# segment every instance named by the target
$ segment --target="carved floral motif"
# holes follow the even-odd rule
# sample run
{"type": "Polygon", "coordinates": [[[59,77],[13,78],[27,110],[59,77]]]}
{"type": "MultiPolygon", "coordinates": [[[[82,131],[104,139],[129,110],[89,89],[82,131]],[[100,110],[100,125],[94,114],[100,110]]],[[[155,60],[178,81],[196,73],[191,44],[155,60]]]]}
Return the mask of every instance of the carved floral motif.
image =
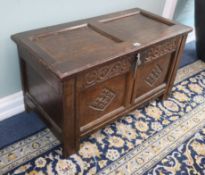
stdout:
{"type": "Polygon", "coordinates": [[[145,59],[145,62],[148,62],[153,60],[157,58],[172,52],[176,50],[178,41],[175,37],[174,39],[171,39],[163,42],[145,50],[141,52],[141,56],[145,59]]]}
{"type": "Polygon", "coordinates": [[[98,68],[89,72],[83,76],[83,80],[82,87],[87,88],[85,87],[89,87],[97,83],[98,83],[102,82],[111,78],[127,72],[128,71],[129,71],[131,64],[129,58],[127,59],[121,60],[111,64],[98,68]]]}

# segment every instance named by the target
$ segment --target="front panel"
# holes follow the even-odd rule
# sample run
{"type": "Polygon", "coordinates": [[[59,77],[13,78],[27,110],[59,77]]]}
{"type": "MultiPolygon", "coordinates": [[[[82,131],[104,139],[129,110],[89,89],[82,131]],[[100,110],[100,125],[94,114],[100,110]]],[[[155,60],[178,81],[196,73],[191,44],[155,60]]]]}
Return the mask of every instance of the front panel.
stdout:
{"type": "Polygon", "coordinates": [[[140,103],[140,101],[144,101],[159,92],[163,92],[165,89],[167,85],[168,81],[169,73],[171,69],[172,63],[174,59],[178,44],[178,39],[176,38],[172,38],[174,39],[167,40],[145,49],[139,52],[139,56],[140,61],[138,60],[140,63],[136,69],[137,69],[135,75],[135,80],[133,94],[133,102],[136,103],[140,103]]]}
{"type": "Polygon", "coordinates": [[[142,66],[137,70],[135,82],[134,95],[135,100],[145,94],[148,93],[164,83],[166,84],[166,78],[169,70],[171,59],[171,54],[169,54],[165,56],[151,62],[142,66]]]}
{"type": "Polygon", "coordinates": [[[131,65],[130,58],[125,58],[127,59],[122,59],[112,63],[106,65],[100,66],[94,69],[82,74],[78,76],[77,83],[77,115],[80,121],[81,132],[85,132],[88,128],[92,129],[92,127],[100,123],[100,122],[104,122],[118,113],[123,111],[128,104],[131,98],[130,87],[129,82],[130,84],[130,78],[129,80],[130,75],[131,65]]]}

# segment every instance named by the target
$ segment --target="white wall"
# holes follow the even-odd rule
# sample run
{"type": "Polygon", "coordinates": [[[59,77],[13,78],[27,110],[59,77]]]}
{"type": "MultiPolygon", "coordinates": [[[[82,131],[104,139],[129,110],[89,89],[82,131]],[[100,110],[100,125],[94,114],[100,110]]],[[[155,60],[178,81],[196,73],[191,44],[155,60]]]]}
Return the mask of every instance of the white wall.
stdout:
{"type": "Polygon", "coordinates": [[[131,8],[139,7],[153,12],[161,15],[163,10],[165,0],[0,0],[0,98],[11,94],[17,92],[21,90],[19,70],[18,60],[16,46],[10,39],[10,35],[20,32],[32,29],[66,22],[99,15],[131,8]]]}

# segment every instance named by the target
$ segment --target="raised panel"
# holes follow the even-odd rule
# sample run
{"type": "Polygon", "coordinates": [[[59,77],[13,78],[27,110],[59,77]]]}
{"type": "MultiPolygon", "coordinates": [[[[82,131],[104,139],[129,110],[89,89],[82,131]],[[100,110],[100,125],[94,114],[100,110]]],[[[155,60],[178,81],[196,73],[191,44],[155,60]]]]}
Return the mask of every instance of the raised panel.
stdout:
{"type": "Polygon", "coordinates": [[[53,86],[51,86],[47,79],[43,78],[45,77],[45,74],[42,75],[41,73],[34,70],[32,66],[28,64],[26,64],[26,72],[27,90],[29,94],[38,104],[44,111],[44,112],[48,114],[52,120],[56,122],[57,125],[61,127],[62,125],[62,116],[61,103],[61,99],[59,94],[53,86]]]}
{"type": "Polygon", "coordinates": [[[163,84],[166,84],[166,80],[170,65],[171,61],[172,54],[168,54],[164,56],[154,60],[153,61],[146,64],[144,64],[137,69],[135,80],[134,93],[134,100],[137,101],[139,97],[141,100],[141,96],[144,96],[146,99],[146,94],[163,84]]]}
{"type": "MultiPolygon", "coordinates": [[[[125,73],[105,81],[106,82],[99,83],[94,86],[81,90],[78,92],[77,103],[77,111],[80,121],[80,126],[83,127],[92,123],[106,115],[109,115],[111,118],[115,114],[122,111],[126,106],[126,104],[127,98],[131,98],[128,94],[128,89],[127,85],[128,81],[128,74],[130,73],[125,73]]],[[[98,123],[94,123],[93,125],[97,124],[98,123]]]]}

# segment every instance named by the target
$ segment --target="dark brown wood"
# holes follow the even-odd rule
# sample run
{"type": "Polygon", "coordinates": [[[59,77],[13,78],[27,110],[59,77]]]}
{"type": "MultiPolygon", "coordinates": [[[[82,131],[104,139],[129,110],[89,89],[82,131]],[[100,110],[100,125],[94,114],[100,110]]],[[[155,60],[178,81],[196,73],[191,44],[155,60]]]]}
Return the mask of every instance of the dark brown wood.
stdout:
{"type": "Polygon", "coordinates": [[[28,92],[27,84],[26,83],[26,78],[27,80],[26,75],[26,66],[25,61],[21,58],[19,57],[20,70],[21,76],[21,81],[23,93],[24,98],[25,110],[28,112],[32,111],[31,110],[29,106],[25,101],[25,96],[26,92],[28,92]]]}
{"type": "Polygon", "coordinates": [[[181,55],[183,50],[186,37],[191,28],[150,13],[140,9],[133,9],[88,19],[30,31],[11,36],[18,46],[21,69],[22,84],[24,93],[26,108],[36,110],[48,124],[56,136],[60,139],[63,144],[63,150],[64,156],[68,156],[76,152],[79,148],[80,139],[113,121],[137,107],[159,97],[163,98],[167,97],[173,85],[181,55]]]}
{"type": "Polygon", "coordinates": [[[165,93],[163,97],[163,99],[166,99],[171,91],[172,88],[174,83],[178,67],[179,67],[180,59],[183,53],[184,47],[186,42],[187,36],[188,35],[182,35],[180,42],[180,46],[178,48],[177,52],[175,53],[175,57],[176,57],[173,61],[173,62],[170,72],[170,78],[169,78],[170,80],[165,93]]]}
{"type": "Polygon", "coordinates": [[[62,100],[63,98],[63,124],[62,128],[63,132],[63,141],[64,139],[63,146],[64,148],[68,148],[63,150],[64,151],[64,155],[67,156],[72,154],[76,152],[79,148],[80,137],[79,136],[79,119],[76,115],[75,106],[76,108],[75,101],[75,92],[76,88],[75,87],[75,83],[74,79],[72,79],[65,82],[64,81],[63,88],[64,90],[62,100]]]}

